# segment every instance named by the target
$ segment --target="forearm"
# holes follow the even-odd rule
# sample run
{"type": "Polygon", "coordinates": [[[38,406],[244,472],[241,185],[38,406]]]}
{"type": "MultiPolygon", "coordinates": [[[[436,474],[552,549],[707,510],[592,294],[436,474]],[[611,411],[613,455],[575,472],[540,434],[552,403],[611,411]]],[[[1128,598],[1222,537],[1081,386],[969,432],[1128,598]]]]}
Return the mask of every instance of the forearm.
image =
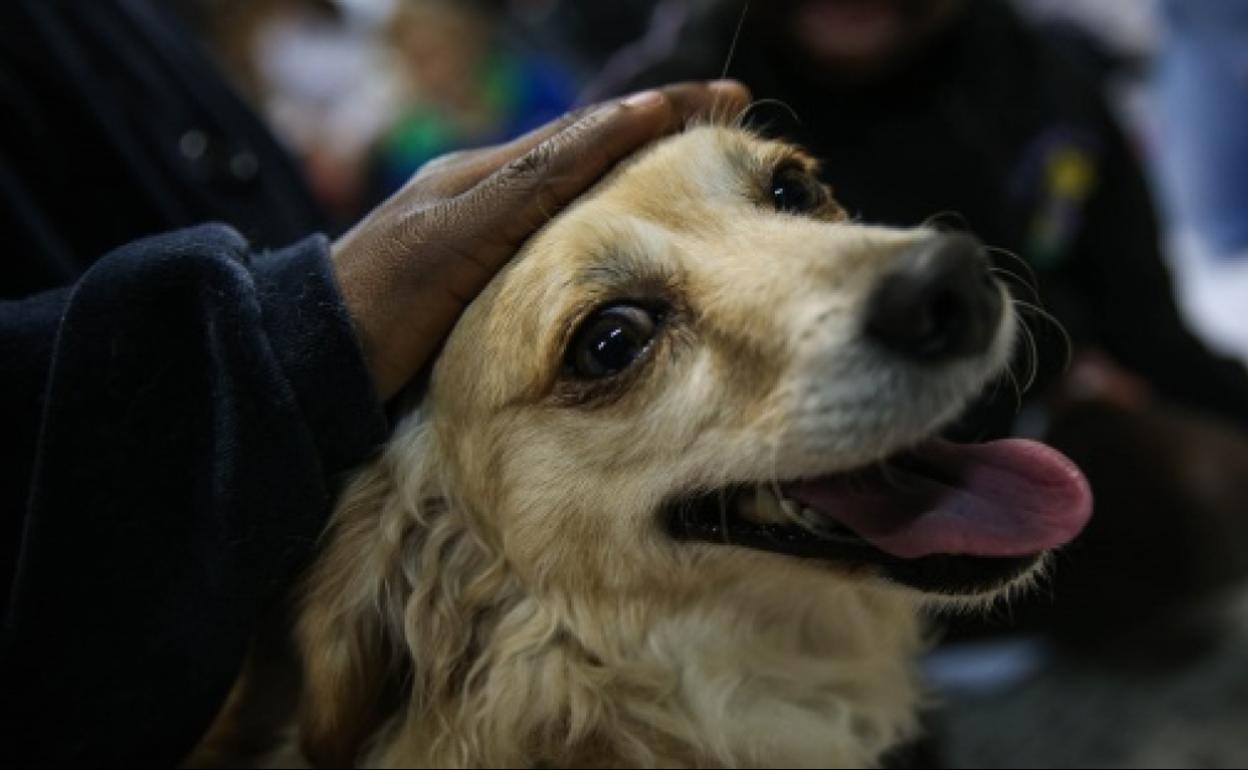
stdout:
{"type": "Polygon", "coordinates": [[[21,519],[11,551],[18,557],[6,598],[3,663],[6,722],[21,742],[9,755],[47,762],[175,761],[193,743],[230,686],[257,613],[310,554],[329,510],[334,477],[366,456],[385,433],[378,403],[335,288],[324,239],[310,239],[290,249],[253,259],[237,234],[220,227],[191,230],[131,245],[103,259],[40,318],[14,319],[30,307],[5,305],[8,326],[25,325],[30,340],[44,340],[45,363],[35,342],[24,343],[23,375],[35,380],[40,410],[21,449],[32,453],[27,476],[1,491],[7,516],[21,519]]]}

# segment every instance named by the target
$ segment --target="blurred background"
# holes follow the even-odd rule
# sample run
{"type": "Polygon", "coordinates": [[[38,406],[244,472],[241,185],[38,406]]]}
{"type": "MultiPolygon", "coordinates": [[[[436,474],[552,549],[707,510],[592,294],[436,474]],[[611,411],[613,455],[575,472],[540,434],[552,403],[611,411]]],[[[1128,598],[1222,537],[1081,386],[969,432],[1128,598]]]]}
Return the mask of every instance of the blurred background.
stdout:
{"type": "Polygon", "coordinates": [[[346,228],[434,156],[515,136],[585,101],[671,77],[718,78],[740,21],[741,45],[728,71],[783,109],[760,107],[755,126],[811,144],[847,207],[868,221],[916,224],[934,214],[971,228],[1003,251],[1019,297],[1048,307],[1071,336],[1068,342],[1041,313],[1030,317],[1043,362],[1037,384],[1008,411],[1008,432],[1045,437],[1076,459],[1092,479],[1098,501],[1095,525],[1061,556],[1039,595],[981,617],[947,618],[925,668],[940,697],[931,718],[933,740],[896,760],[898,766],[993,767],[1240,767],[1248,763],[1248,382],[1243,367],[1248,358],[1248,1],[1223,0],[767,0],[743,15],[740,0],[168,0],[300,162],[312,189],[339,229],[346,228]]]}

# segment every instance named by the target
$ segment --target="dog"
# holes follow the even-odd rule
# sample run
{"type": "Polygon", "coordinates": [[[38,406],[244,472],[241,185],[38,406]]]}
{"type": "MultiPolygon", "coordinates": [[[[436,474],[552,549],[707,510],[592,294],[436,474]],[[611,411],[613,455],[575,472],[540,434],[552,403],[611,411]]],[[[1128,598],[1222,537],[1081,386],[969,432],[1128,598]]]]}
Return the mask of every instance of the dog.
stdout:
{"type": "Polygon", "coordinates": [[[1033,580],[1049,551],[1073,539],[1091,512],[1088,486],[1072,463],[1047,447],[1019,440],[958,447],[936,437],[1009,363],[1018,333],[1007,290],[992,274],[984,248],[968,235],[869,226],[850,221],[800,149],[735,127],[699,124],[628,160],[540,231],[465,311],[435,364],[427,390],[376,461],[359,471],[344,492],[302,594],[295,631],[303,674],[297,717],[278,761],[391,766],[868,766],[915,732],[922,692],[915,675],[926,606],[988,602],[1033,580]]]}

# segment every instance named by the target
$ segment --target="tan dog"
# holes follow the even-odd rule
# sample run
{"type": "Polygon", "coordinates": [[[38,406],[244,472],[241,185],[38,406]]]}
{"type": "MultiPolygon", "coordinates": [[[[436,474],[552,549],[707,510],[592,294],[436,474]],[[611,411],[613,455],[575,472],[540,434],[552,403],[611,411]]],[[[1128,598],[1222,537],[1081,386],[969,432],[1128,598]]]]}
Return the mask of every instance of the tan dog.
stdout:
{"type": "Polygon", "coordinates": [[[981,247],[968,237],[851,224],[812,175],[813,163],[794,149],[735,129],[702,126],[661,143],[622,167],[544,229],[467,310],[437,363],[427,395],[375,464],[361,471],[344,496],[307,586],[297,630],[305,674],[297,741],[315,762],[423,766],[862,766],[914,732],[918,696],[913,667],[921,642],[918,609],[930,598],[991,596],[1031,575],[1041,553],[1072,538],[1087,518],[1090,499],[1078,470],[1050,450],[1021,441],[961,448],[929,440],[1007,365],[1016,334],[1006,292],[990,275],[981,247]]]}

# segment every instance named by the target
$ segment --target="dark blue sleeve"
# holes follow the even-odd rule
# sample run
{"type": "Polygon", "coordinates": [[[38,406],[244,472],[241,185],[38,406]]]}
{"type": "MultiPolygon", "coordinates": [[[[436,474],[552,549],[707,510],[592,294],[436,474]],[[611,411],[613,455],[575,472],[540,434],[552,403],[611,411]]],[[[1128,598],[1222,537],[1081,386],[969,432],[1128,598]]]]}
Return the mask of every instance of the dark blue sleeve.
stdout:
{"type": "Polygon", "coordinates": [[[5,376],[0,388],[0,421],[6,458],[0,477],[3,625],[0,695],[4,705],[0,762],[19,764],[169,764],[182,758],[208,726],[236,675],[257,617],[309,557],[329,511],[334,481],[369,454],[385,437],[386,424],[331,272],[325,238],[313,237],[280,252],[254,256],[240,236],[225,226],[205,226],[130,244],[102,258],[73,287],[0,306],[0,348],[5,376]]]}

